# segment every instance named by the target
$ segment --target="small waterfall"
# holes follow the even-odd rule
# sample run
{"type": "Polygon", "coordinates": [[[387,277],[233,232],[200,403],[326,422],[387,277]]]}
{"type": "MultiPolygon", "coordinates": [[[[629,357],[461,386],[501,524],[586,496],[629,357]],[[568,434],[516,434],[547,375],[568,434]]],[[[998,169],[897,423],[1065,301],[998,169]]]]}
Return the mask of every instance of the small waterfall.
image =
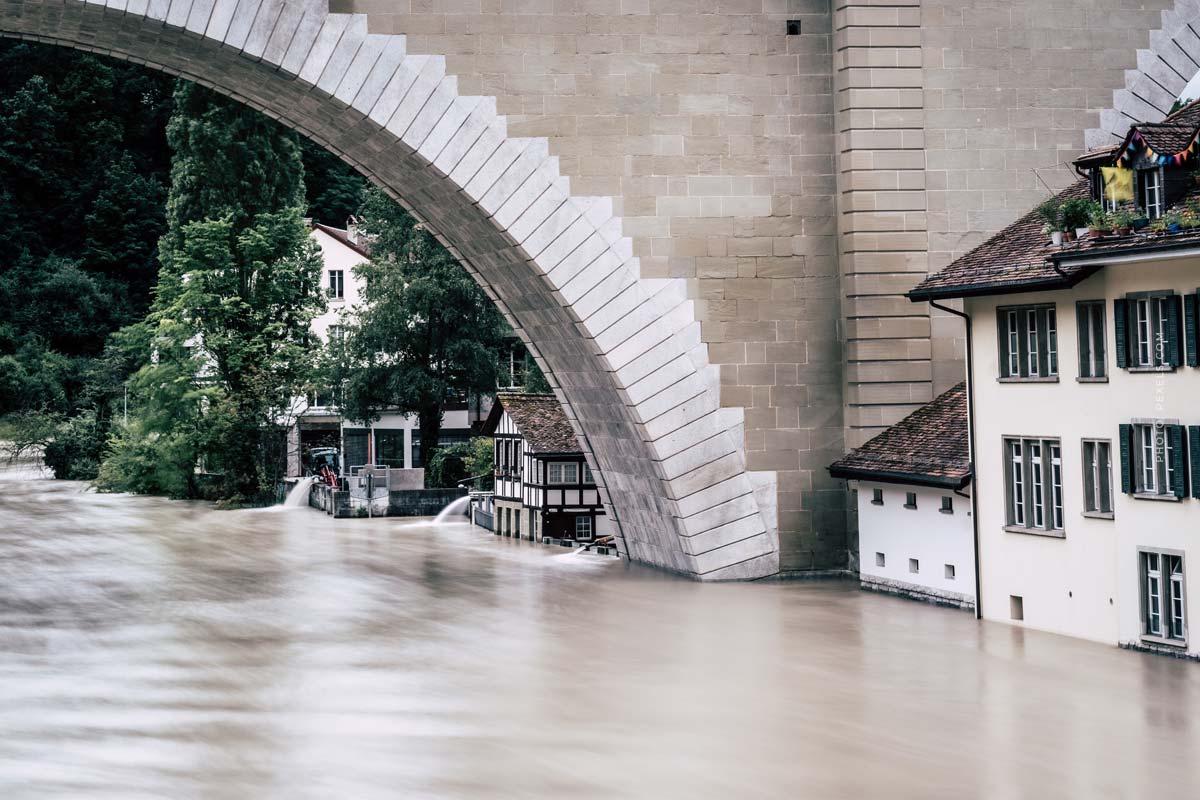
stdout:
{"type": "Polygon", "coordinates": [[[434,519],[434,524],[442,524],[447,522],[458,521],[451,518],[466,516],[466,510],[470,500],[470,496],[465,496],[455,500],[443,508],[434,519]]]}
{"type": "Polygon", "coordinates": [[[310,489],[316,480],[316,476],[299,479],[294,487],[290,490],[283,503],[283,507],[307,507],[310,489]]]}

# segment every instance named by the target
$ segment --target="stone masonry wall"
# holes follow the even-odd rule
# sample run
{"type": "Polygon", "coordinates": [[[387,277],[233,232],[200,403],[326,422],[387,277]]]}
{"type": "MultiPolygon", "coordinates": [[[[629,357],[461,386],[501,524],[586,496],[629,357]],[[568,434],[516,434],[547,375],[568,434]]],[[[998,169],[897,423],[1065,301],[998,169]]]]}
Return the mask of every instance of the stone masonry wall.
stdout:
{"type": "Polygon", "coordinates": [[[781,567],[785,569],[838,568],[846,564],[844,494],[823,469],[843,451],[840,315],[837,266],[833,128],[831,8],[825,0],[333,0],[330,10],[368,13],[372,31],[407,33],[409,52],[443,53],[463,92],[494,95],[513,135],[547,136],[574,193],[612,196],[645,276],[687,278],[712,362],[721,366],[722,404],[745,408],[746,459],[749,469],[777,471],[781,567]],[[800,20],[800,35],[787,36],[787,20],[800,20]]]}

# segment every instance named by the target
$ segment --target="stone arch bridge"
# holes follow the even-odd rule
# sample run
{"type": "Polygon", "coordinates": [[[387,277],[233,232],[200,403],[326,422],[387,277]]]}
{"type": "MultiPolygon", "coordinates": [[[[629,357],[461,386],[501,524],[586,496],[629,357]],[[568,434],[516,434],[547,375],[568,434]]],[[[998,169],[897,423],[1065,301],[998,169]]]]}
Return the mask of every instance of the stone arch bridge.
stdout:
{"type": "Polygon", "coordinates": [[[826,476],[825,465],[961,378],[959,331],[953,322],[903,300],[904,291],[1042,198],[1042,182],[1065,186],[1069,157],[1125,128],[1125,117],[1159,117],[1200,64],[1200,10],[1194,0],[960,0],[366,0],[0,0],[0,34],[93,50],[186,77],[263,111],[336,153],[403,202],[459,256],[514,325],[553,383],[593,463],[628,553],[635,559],[705,579],[739,579],[847,567],[854,527],[843,488],[826,476]]]}

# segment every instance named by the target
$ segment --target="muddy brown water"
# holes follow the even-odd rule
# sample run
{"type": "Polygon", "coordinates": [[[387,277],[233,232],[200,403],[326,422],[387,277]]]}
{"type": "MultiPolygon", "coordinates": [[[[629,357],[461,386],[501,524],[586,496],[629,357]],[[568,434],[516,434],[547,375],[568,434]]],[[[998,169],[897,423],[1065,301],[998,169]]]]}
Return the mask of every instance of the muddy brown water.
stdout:
{"type": "Polygon", "coordinates": [[[969,614],[861,592],[850,582],[701,585],[619,562],[491,536],[467,525],[391,519],[334,521],[309,509],[221,512],[200,504],[90,493],[81,484],[0,477],[0,798],[347,798],[1123,798],[1200,796],[1200,665],[974,620],[969,614]]]}

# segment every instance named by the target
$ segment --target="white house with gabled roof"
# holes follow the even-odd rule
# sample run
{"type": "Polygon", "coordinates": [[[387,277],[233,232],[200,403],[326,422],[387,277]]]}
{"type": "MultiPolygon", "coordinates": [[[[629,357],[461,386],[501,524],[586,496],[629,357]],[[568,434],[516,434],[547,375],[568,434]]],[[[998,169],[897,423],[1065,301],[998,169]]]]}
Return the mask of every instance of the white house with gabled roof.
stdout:
{"type": "Polygon", "coordinates": [[[1200,182],[1192,175],[1199,162],[1200,106],[1192,106],[1157,124],[1133,125],[1122,143],[1084,155],[1075,166],[1087,176],[1058,195],[1055,202],[1091,202],[1124,212],[1082,239],[1055,246],[1044,229],[1044,216],[1033,211],[910,291],[910,299],[939,305],[960,300],[968,329],[968,360],[973,416],[982,615],[989,619],[1175,656],[1200,658],[1200,635],[1190,628],[1200,617],[1200,328],[1200,182]],[[1138,229],[1125,229],[1131,218],[1139,218],[1138,229]]]}

